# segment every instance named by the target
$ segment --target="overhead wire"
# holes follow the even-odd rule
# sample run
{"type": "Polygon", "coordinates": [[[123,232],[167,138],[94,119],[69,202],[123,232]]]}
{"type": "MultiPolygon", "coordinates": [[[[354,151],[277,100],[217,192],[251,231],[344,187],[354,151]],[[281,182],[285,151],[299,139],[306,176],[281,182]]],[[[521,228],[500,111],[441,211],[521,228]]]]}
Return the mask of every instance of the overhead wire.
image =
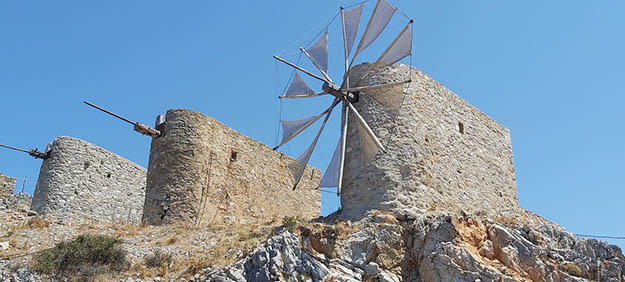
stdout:
{"type": "Polygon", "coordinates": [[[597,235],[579,234],[572,234],[579,237],[595,238],[602,239],[614,239],[625,240],[625,236],[613,236],[597,235]]]}
{"type": "Polygon", "coordinates": [[[348,9],[359,5],[365,3],[369,1],[370,0],[367,0],[363,1],[350,5],[343,7],[344,9],[348,9]]]}
{"type": "MultiPolygon", "coordinates": [[[[290,49],[305,38],[308,38],[309,34],[310,34],[315,31],[318,30],[319,25],[318,25],[313,28],[307,32],[301,37],[289,45],[279,52],[277,53],[282,56],[291,55],[297,53],[297,50],[296,52],[284,53],[286,51],[290,49]]],[[[315,35],[311,41],[305,45],[304,46],[304,47],[308,47],[318,36],[322,34],[324,30],[326,30],[329,26],[340,14],[340,12],[339,11],[336,15],[329,17],[330,21],[323,27],[319,33],[315,35]]],[[[323,21],[320,23],[324,23],[328,20],[327,19],[323,21]]]]}
{"type": "Polygon", "coordinates": [[[388,0],[385,1],[387,1],[394,7],[396,8],[396,11],[400,11],[398,12],[409,20],[412,19],[409,16],[399,9],[397,5],[392,1],[388,0]]]}

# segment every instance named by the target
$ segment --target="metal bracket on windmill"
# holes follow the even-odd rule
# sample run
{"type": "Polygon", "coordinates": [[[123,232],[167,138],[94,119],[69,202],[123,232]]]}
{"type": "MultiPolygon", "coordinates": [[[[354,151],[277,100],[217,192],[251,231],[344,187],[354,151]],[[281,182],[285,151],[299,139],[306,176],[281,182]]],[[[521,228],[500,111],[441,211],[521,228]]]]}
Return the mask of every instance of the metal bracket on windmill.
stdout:
{"type": "Polygon", "coordinates": [[[158,130],[149,126],[139,122],[135,122],[114,113],[96,105],[86,101],[84,101],[84,103],[90,106],[106,113],[113,116],[126,122],[134,125],[134,129],[135,131],[148,136],[155,138],[160,136],[161,132],[158,130]]]}
{"type": "Polygon", "coordinates": [[[29,150],[24,149],[10,146],[2,144],[0,144],[0,148],[1,147],[13,150],[27,153],[31,156],[38,159],[45,159],[49,158],[49,152],[39,152],[37,148],[29,150]]]}

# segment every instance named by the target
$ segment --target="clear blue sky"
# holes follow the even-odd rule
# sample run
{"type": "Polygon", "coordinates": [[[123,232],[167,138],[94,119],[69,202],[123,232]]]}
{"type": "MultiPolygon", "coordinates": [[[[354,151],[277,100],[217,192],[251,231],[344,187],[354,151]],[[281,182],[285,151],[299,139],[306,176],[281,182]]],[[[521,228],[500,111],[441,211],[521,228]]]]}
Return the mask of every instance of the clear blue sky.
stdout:
{"type": "MultiPolygon", "coordinates": [[[[0,6],[0,114],[3,126],[0,142],[27,148],[43,148],[56,136],[67,135],[83,138],[147,167],[150,139],[130,131],[131,127],[82,105],[82,100],[89,100],[136,120],[152,124],[156,115],[172,108],[190,108],[214,117],[229,126],[266,144],[275,145],[278,106],[275,83],[276,66],[270,55],[297,50],[294,41],[311,39],[324,21],[336,13],[339,5],[349,5],[356,2],[299,1],[1,1],[0,6]]],[[[511,130],[520,202],[522,206],[564,226],[571,232],[623,236],[625,146],[624,78],[625,73],[624,2],[615,0],[597,1],[420,1],[394,0],[401,10],[415,19],[413,64],[511,130]]],[[[20,178],[27,175],[26,191],[32,194],[41,162],[12,151],[0,150],[0,172],[20,178]]],[[[320,141],[320,147],[310,163],[323,170],[331,156],[337,137],[331,134],[320,141]]],[[[336,207],[336,199],[324,193],[324,215],[336,207]]],[[[302,149],[294,144],[283,151],[296,156],[302,149]]],[[[331,57],[330,68],[341,68],[340,58],[331,57]]],[[[611,241],[624,247],[624,241],[611,241]]],[[[285,78],[281,72],[280,88],[285,78]]]]}

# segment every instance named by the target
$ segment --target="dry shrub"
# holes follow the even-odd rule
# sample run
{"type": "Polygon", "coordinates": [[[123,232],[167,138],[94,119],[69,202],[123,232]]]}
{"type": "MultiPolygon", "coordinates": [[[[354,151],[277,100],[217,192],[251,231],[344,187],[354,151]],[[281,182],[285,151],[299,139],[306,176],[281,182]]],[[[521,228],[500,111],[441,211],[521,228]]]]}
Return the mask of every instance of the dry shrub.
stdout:
{"type": "Polygon", "coordinates": [[[164,252],[160,250],[156,250],[154,253],[144,257],[144,261],[145,265],[149,268],[155,268],[165,266],[167,266],[171,264],[173,260],[173,256],[169,253],[164,252]]]}
{"type": "Polygon", "coordinates": [[[27,223],[26,222],[26,227],[32,229],[40,229],[47,228],[49,227],[49,223],[43,219],[38,217],[34,217],[34,218],[29,219],[27,223]]]}
{"type": "Polygon", "coordinates": [[[577,265],[573,263],[566,263],[562,265],[563,271],[573,276],[579,277],[583,277],[582,276],[583,273],[581,268],[577,265]]]}
{"type": "Polygon", "coordinates": [[[178,238],[176,237],[172,237],[170,238],[165,242],[169,245],[175,244],[178,240],[178,238]]]}
{"type": "Polygon", "coordinates": [[[299,221],[297,217],[295,216],[284,216],[282,220],[282,225],[290,231],[292,232],[295,226],[297,226],[299,221]]]}

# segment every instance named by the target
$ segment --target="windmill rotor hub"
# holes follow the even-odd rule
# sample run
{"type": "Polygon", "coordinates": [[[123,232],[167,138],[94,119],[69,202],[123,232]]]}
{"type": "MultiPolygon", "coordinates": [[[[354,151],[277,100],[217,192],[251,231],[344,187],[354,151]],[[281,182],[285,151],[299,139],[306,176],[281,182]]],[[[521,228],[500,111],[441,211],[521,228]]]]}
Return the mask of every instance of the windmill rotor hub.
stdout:
{"type": "Polygon", "coordinates": [[[322,87],[323,91],[332,95],[342,100],[347,100],[352,103],[358,102],[359,98],[359,92],[357,91],[354,92],[350,92],[342,90],[339,86],[333,83],[329,82],[324,82],[323,86],[322,87]]]}

